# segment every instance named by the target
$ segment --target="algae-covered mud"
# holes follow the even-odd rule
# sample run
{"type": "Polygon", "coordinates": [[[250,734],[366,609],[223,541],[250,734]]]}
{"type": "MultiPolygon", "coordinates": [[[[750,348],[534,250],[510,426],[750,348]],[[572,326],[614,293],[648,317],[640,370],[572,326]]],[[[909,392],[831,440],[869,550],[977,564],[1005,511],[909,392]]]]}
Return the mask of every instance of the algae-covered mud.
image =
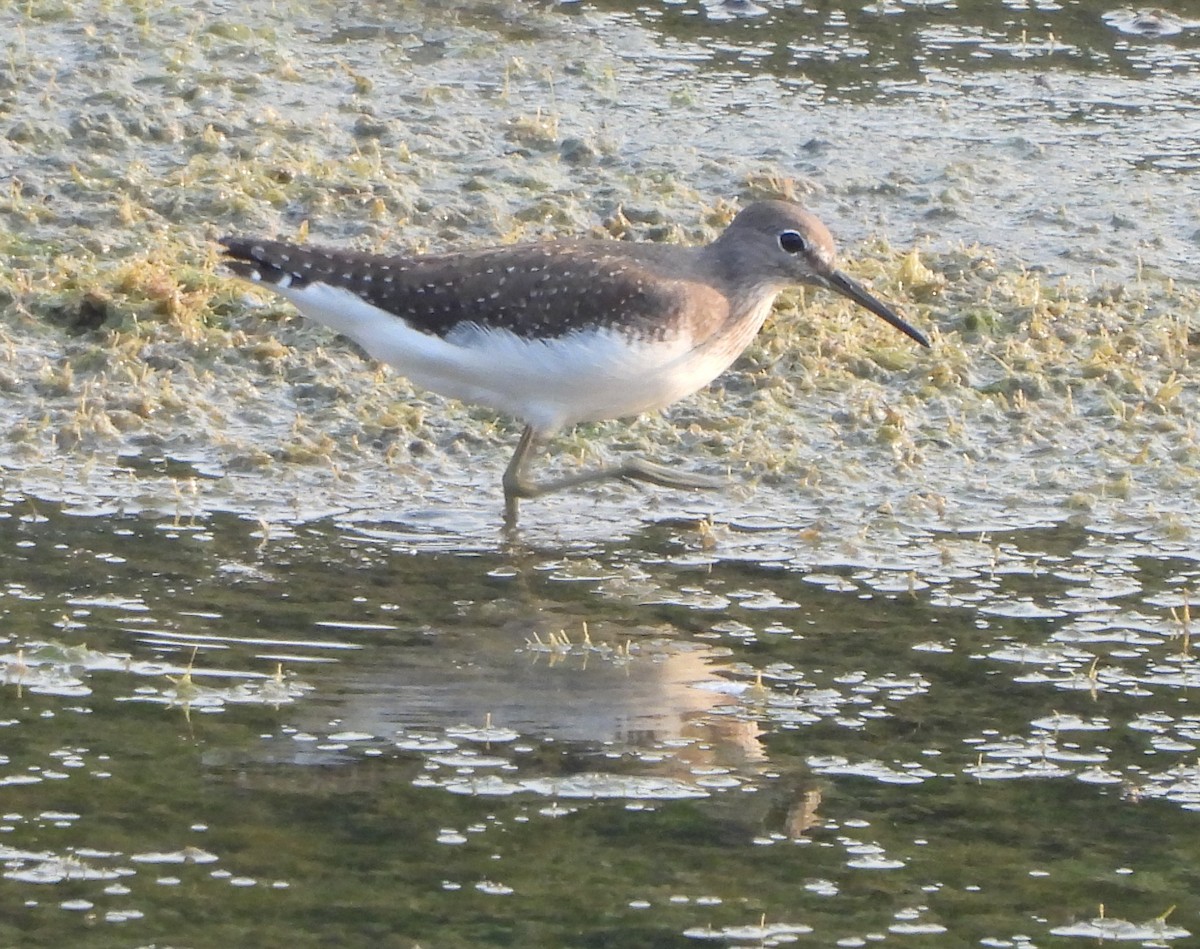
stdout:
{"type": "MultiPolygon", "coordinates": [[[[213,238],[226,231],[282,233],[369,248],[456,246],[566,233],[660,240],[703,241],[730,218],[734,200],[779,195],[805,199],[841,233],[856,271],[938,338],[928,356],[829,298],[793,296],[736,371],[662,420],[602,425],[563,439],[556,452],[568,466],[634,442],[759,485],[718,502],[655,495],[668,512],[735,516],[743,499],[777,511],[815,501],[835,524],[885,500],[943,524],[1132,518],[1174,531],[1195,473],[1195,288],[1180,249],[1194,246],[1194,203],[1176,198],[1187,169],[1137,170],[1122,153],[1132,135],[1105,132],[1102,156],[1080,112],[1032,114],[1016,93],[986,112],[996,143],[928,89],[964,66],[953,56],[889,93],[887,69],[869,102],[842,103],[841,84],[884,67],[812,69],[824,84],[800,88],[717,58],[698,42],[695,66],[681,60],[686,41],[602,11],[483,6],[436,12],[423,5],[229,9],[154,3],[14,5],[3,114],[6,466],[58,497],[170,498],[170,503],[289,516],[377,506],[394,518],[461,508],[467,533],[477,504],[491,521],[493,485],[513,423],[430,398],[216,271],[213,238]],[[1036,188],[1027,163],[1005,158],[1004,124],[1020,121],[1048,140],[1036,188]],[[1033,225],[1020,199],[1007,212],[970,210],[1015,182],[1060,223],[1033,225]],[[1078,175],[1113,160],[1126,172],[1106,189],[1078,175]],[[1081,267],[1064,269],[1063,246],[1086,255],[1081,267]]],[[[794,55],[787,79],[804,75],[795,30],[862,32],[915,14],[887,12],[846,23],[781,20],[794,55]]],[[[625,489],[601,488],[540,519],[550,525],[597,498],[618,525],[644,504],[625,489]]],[[[1161,137],[1195,120],[1182,99],[1171,113],[1132,110],[1128,123],[1161,137]]],[[[1098,69],[1082,78],[1157,102],[1154,73],[1136,81],[1098,69]]],[[[735,22],[728,27],[739,47],[783,42],[735,22]]],[[[1067,54],[1058,84],[1080,81],[1077,56],[1067,54]]],[[[1101,21],[1095,24],[1115,50],[1133,41],[1101,21]]],[[[1032,83],[1013,52],[1005,83],[1032,83]]],[[[948,25],[927,10],[927,29],[941,37],[948,25]]],[[[1175,68],[1195,49],[1171,45],[1175,68]]],[[[1043,50],[1047,68],[1064,53],[1043,50]]]]}
{"type": "Polygon", "coordinates": [[[1196,281],[1200,30],[1184,4],[1152,11],[1093,4],[527,4],[55,2],[0,3],[0,735],[0,945],[356,945],[1074,945],[1087,938],[1184,945],[1199,932],[1194,611],[1200,593],[1200,294],[1196,281]],[[805,201],[840,237],[847,268],[934,338],[928,353],[849,305],[816,292],[788,294],[748,353],[711,388],[654,417],[581,427],[558,438],[541,464],[564,472],[630,451],[731,479],[730,491],[703,496],[609,483],[528,503],[518,538],[501,536],[499,477],[520,427],[512,420],[430,396],[216,267],[216,236],[248,232],[373,249],[436,249],[566,235],[688,242],[710,240],[744,201],[781,196],[805,201]]]}

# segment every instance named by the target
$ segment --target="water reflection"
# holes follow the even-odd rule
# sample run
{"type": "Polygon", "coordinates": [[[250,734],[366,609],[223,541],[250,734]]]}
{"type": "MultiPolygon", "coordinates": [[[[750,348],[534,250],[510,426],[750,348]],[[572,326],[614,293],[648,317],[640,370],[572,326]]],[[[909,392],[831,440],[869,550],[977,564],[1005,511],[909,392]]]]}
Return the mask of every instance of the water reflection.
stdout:
{"type": "Polygon", "coordinates": [[[350,728],[386,735],[398,730],[442,729],[464,723],[482,723],[488,715],[496,723],[554,740],[631,744],[674,739],[684,735],[690,722],[728,701],[720,688],[726,683],[713,672],[713,651],[665,640],[647,640],[643,633],[639,641],[543,650],[529,640],[492,631],[475,639],[468,654],[434,647],[374,654],[370,666],[349,669],[329,683],[342,698],[337,717],[350,728]]]}
{"type": "Polygon", "coordinates": [[[1061,934],[1089,925],[1094,879],[1120,864],[1168,882],[1163,890],[1119,897],[1123,919],[1152,919],[1169,894],[1185,911],[1154,938],[1176,939],[1195,915],[1170,855],[1129,849],[1130,839],[1172,833],[1186,847],[1194,834],[1181,817],[1200,807],[1193,662],[1182,624],[1200,571],[1194,559],[1148,558],[1148,545],[1061,527],[986,537],[916,535],[920,544],[798,545],[789,526],[703,539],[690,527],[661,525],[630,542],[423,552],[382,524],[315,522],[268,535],[253,521],[215,515],[179,531],[170,520],[78,518],[40,502],[37,521],[0,517],[6,560],[4,680],[14,742],[0,769],[7,805],[3,894],[42,905],[28,890],[65,888],[57,908],[162,933],[165,893],[180,887],[272,891],[284,917],[308,905],[301,893],[332,885],[326,868],[366,862],[406,876],[405,895],[432,918],[453,893],[511,900],[517,915],[543,914],[547,838],[578,858],[555,867],[567,886],[581,885],[594,861],[623,860],[626,874],[597,897],[602,914],[652,913],[668,930],[695,938],[790,938],[809,929],[829,939],[955,931],[982,939],[1026,928],[1010,907],[1035,901],[1061,934]],[[978,891],[992,909],[991,923],[972,923],[956,908],[978,891]],[[984,867],[965,843],[980,834],[1007,841],[984,867]],[[1037,881],[1047,879],[1072,916],[1049,906],[1037,881]],[[95,570],[57,570],[64,549],[95,570]],[[746,919],[745,900],[760,900],[769,920],[746,919]],[[1091,833],[1099,810],[1114,830],[1106,841],[1091,833]],[[137,813],[159,806],[163,825],[147,826],[137,813]],[[657,851],[666,847],[677,865],[664,872],[657,851]],[[1060,850],[1046,851],[1042,841],[1067,834],[1060,850]],[[887,896],[860,901],[864,885],[887,896]],[[763,563],[747,551],[774,550],[763,563]]]}

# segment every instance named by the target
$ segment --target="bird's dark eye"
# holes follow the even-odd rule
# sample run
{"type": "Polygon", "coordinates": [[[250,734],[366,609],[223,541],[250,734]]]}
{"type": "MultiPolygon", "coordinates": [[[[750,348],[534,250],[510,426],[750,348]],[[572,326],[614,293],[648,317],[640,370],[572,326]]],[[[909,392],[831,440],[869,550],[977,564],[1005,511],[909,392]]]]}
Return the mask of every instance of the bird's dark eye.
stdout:
{"type": "Polygon", "coordinates": [[[778,240],[781,248],[786,252],[790,254],[805,253],[808,249],[808,242],[800,233],[794,230],[784,230],[779,235],[778,240]]]}

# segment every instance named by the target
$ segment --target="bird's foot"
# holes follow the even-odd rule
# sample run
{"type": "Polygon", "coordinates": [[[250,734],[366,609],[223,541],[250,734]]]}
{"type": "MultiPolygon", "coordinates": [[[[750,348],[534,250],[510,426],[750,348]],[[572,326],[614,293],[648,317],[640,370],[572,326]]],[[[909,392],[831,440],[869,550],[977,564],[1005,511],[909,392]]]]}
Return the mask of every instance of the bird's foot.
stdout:
{"type": "Polygon", "coordinates": [[[729,481],[725,478],[677,470],[639,458],[634,458],[611,470],[613,476],[626,480],[641,481],[664,487],[682,490],[720,490],[729,487],[729,481]]]}

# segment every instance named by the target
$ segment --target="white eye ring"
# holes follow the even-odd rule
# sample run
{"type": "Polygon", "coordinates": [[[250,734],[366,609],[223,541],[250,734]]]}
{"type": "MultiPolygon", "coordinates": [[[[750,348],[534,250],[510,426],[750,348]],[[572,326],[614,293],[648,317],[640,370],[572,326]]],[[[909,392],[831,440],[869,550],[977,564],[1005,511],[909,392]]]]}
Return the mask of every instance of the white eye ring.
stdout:
{"type": "Polygon", "coordinates": [[[803,235],[795,230],[788,229],[781,232],[778,236],[778,243],[782,250],[789,254],[808,253],[809,249],[809,243],[803,235]]]}

